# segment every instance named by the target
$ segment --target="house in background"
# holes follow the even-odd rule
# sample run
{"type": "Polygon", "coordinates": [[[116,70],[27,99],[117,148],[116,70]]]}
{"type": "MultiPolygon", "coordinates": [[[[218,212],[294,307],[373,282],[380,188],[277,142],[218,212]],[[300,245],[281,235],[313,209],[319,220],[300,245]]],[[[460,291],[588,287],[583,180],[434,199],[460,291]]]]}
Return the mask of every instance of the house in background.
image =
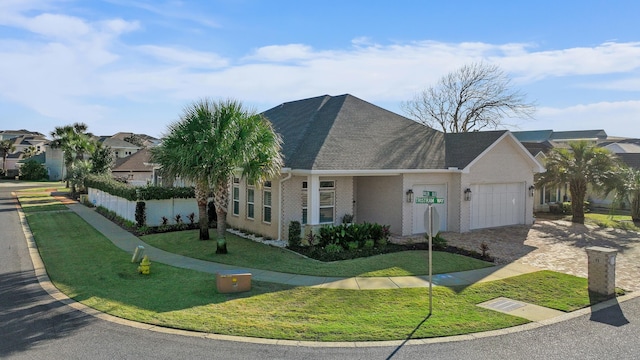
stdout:
{"type": "Polygon", "coordinates": [[[49,142],[44,135],[38,132],[33,132],[26,130],[2,130],[0,133],[0,140],[10,140],[14,148],[14,151],[8,154],[4,165],[8,176],[17,176],[19,171],[19,166],[21,165],[21,161],[27,158],[41,153],[45,151],[45,146],[49,142]]]}
{"type": "Polygon", "coordinates": [[[445,134],[347,94],[339,96],[322,96],[281,104],[263,113],[283,139],[284,168],[281,175],[259,188],[240,178],[234,178],[227,221],[231,226],[249,230],[273,238],[286,239],[290,221],[300,221],[309,230],[327,224],[339,224],[344,214],[354,215],[354,222],[375,222],[389,225],[392,233],[405,236],[425,233],[425,215],[428,195],[434,195],[445,202],[433,205],[439,214],[439,230],[462,232],[483,228],[517,224],[530,224],[533,220],[533,198],[528,190],[533,184],[534,174],[544,170],[538,162],[509,131],[499,131],[445,134]]]}
{"type": "Polygon", "coordinates": [[[149,149],[144,148],[129,156],[122,158],[117,158],[114,166],[111,171],[114,178],[119,179],[135,186],[144,186],[153,182],[153,166],[150,162],[151,155],[149,149]]]}
{"type": "MultiPolygon", "coordinates": [[[[119,166],[128,161],[122,160],[128,158],[145,148],[150,146],[154,146],[159,140],[145,134],[137,134],[124,132],[120,132],[111,136],[98,136],[93,138],[112,149],[116,162],[113,167],[119,166]],[[133,136],[141,140],[141,145],[133,144],[123,139],[131,138],[133,136]]],[[[46,150],[47,154],[45,163],[49,176],[49,180],[61,180],[65,178],[66,174],[66,169],[63,158],[63,153],[61,149],[54,149],[47,145],[46,150]]],[[[127,172],[132,171],[133,177],[137,183],[142,183],[146,184],[146,175],[141,174],[146,171],[144,166],[140,167],[136,170],[130,167],[130,165],[126,165],[127,172]]],[[[120,170],[119,174],[114,174],[114,176],[121,176],[124,170],[120,170]]],[[[129,179],[129,174],[125,176],[129,179]]]]}
{"type": "Polygon", "coordinates": [[[124,140],[119,139],[112,136],[100,136],[97,141],[101,142],[104,146],[110,147],[116,159],[128,157],[143,148],[143,146],[135,145],[131,143],[124,140]]]}
{"type": "MultiPolygon", "coordinates": [[[[567,148],[570,142],[577,141],[586,141],[597,146],[605,148],[613,153],[626,165],[633,168],[640,169],[640,139],[608,136],[605,130],[594,130],[563,131],[557,132],[550,130],[520,131],[512,133],[521,142],[540,163],[545,164],[546,154],[553,148],[567,148]]],[[[570,200],[570,193],[567,185],[558,187],[545,187],[535,190],[535,196],[534,211],[548,212],[555,204],[570,200]]],[[[588,189],[587,200],[596,207],[609,207],[613,200],[613,193],[605,197],[588,189]]]]}

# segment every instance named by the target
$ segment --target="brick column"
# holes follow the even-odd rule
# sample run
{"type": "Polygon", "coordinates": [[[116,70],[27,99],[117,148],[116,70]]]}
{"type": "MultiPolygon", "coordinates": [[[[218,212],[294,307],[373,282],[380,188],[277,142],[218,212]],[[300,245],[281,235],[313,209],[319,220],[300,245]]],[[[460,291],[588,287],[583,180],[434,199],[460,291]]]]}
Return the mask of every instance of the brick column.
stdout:
{"type": "Polygon", "coordinates": [[[609,296],[613,296],[615,293],[615,266],[617,250],[609,248],[594,246],[585,249],[588,256],[588,286],[589,292],[609,296]]]}

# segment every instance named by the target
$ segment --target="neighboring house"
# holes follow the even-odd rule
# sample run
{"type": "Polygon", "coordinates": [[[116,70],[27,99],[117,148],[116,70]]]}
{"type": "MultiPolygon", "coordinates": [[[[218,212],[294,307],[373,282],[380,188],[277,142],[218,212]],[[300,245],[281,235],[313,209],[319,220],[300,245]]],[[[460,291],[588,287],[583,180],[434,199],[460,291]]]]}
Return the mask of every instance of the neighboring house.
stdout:
{"type": "Polygon", "coordinates": [[[322,96],[281,104],[263,113],[283,139],[284,166],[279,177],[259,188],[237,177],[233,181],[227,221],[232,226],[252,231],[273,238],[286,239],[290,221],[300,221],[308,230],[327,224],[338,224],[346,213],[353,215],[355,222],[375,222],[389,225],[392,233],[405,236],[425,233],[424,215],[427,208],[425,193],[434,192],[445,203],[433,205],[440,215],[440,230],[462,232],[483,228],[517,224],[531,224],[533,220],[533,198],[528,192],[534,181],[534,174],[544,170],[538,162],[509,131],[498,131],[445,134],[348,94],[339,96],[322,96]]]}
{"type": "Polygon", "coordinates": [[[45,151],[45,147],[48,141],[41,133],[24,130],[18,130],[14,131],[8,130],[0,131],[0,140],[10,140],[14,148],[13,152],[8,154],[5,163],[5,168],[9,176],[13,176],[18,174],[19,164],[21,160],[25,159],[30,148],[33,150],[32,155],[39,154],[45,151]]]}
{"type": "MultiPolygon", "coordinates": [[[[614,137],[608,136],[604,130],[589,130],[556,132],[552,130],[538,130],[536,131],[525,131],[513,132],[514,136],[521,142],[540,163],[545,164],[546,154],[550,149],[560,147],[568,147],[568,143],[574,141],[587,141],[593,144],[603,147],[616,154],[625,165],[640,169],[640,139],[614,137]]],[[[544,187],[535,190],[535,196],[534,211],[548,212],[552,205],[566,201],[570,201],[570,193],[567,185],[558,187],[544,187]]],[[[613,200],[613,193],[605,197],[592,191],[590,186],[586,198],[592,205],[606,207],[610,206],[613,200]]]]}
{"type": "Polygon", "coordinates": [[[29,131],[24,129],[20,129],[22,130],[0,130],[0,140],[4,140],[11,139],[22,136],[27,136],[40,137],[44,138],[44,135],[42,133],[29,131]]]}
{"type": "Polygon", "coordinates": [[[144,147],[135,145],[128,142],[124,140],[119,139],[112,136],[102,136],[97,139],[105,146],[110,147],[116,159],[120,158],[124,158],[129,156],[135,153],[144,147]]]}
{"type": "MultiPolygon", "coordinates": [[[[155,146],[159,144],[160,140],[154,137],[144,134],[137,134],[129,132],[119,132],[110,137],[112,138],[121,140],[126,141],[132,138],[138,138],[141,142],[142,147],[151,147],[155,146]]],[[[132,141],[127,141],[130,142],[132,141]]]]}
{"type": "Polygon", "coordinates": [[[126,182],[135,186],[143,186],[152,182],[153,178],[153,166],[149,163],[151,154],[149,150],[145,148],[140,150],[137,152],[124,158],[118,158],[112,170],[112,177],[126,180],[126,182]]]}

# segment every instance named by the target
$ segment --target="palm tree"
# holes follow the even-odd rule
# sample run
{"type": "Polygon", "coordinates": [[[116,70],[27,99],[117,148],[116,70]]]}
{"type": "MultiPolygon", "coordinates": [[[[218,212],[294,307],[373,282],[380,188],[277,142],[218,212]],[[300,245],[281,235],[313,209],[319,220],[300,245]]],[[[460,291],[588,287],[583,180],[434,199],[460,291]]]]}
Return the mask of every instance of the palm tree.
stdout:
{"type": "MultiPolygon", "coordinates": [[[[52,148],[58,148],[62,150],[67,174],[67,187],[69,186],[69,182],[68,178],[70,173],[73,162],[77,160],[79,161],[84,160],[85,154],[91,152],[95,147],[95,141],[91,138],[92,134],[87,132],[87,125],[83,123],[74,123],[74,124],[55,128],[51,135],[53,139],[50,144],[52,148]]],[[[72,183],[71,193],[75,194],[75,187],[72,183]]]]}
{"type": "Polygon", "coordinates": [[[241,169],[242,175],[250,181],[260,184],[278,174],[283,163],[281,155],[281,139],[272,126],[263,116],[244,109],[240,102],[233,100],[214,101],[205,98],[188,105],[178,121],[169,125],[167,134],[160,145],[152,149],[152,160],[162,166],[162,171],[169,176],[179,177],[194,183],[199,212],[200,240],[209,240],[207,209],[207,198],[212,188],[217,217],[217,253],[227,253],[225,237],[226,227],[226,217],[228,210],[230,180],[237,169],[241,169]]]}
{"type": "Polygon", "coordinates": [[[626,199],[630,204],[631,216],[634,223],[640,222],[640,170],[624,166],[619,169],[617,182],[606,188],[606,192],[615,191],[616,195],[615,197],[617,203],[623,203],[626,199]]]}
{"type": "Polygon", "coordinates": [[[25,159],[31,158],[32,157],[38,154],[38,152],[35,146],[32,145],[25,149],[24,154],[25,159]]]}
{"type": "Polygon", "coordinates": [[[539,176],[537,187],[548,185],[557,186],[568,184],[571,196],[572,222],[584,224],[584,201],[587,190],[587,185],[591,185],[595,191],[605,193],[607,188],[612,187],[616,180],[616,174],[619,164],[614,154],[605,149],[591,145],[585,141],[569,142],[569,148],[553,148],[549,153],[546,160],[546,171],[539,176]]]}
{"type": "Polygon", "coordinates": [[[2,173],[4,174],[6,171],[6,159],[11,152],[15,151],[15,147],[11,139],[7,139],[5,140],[1,140],[0,143],[0,152],[2,155],[3,162],[2,167],[2,173]]]}

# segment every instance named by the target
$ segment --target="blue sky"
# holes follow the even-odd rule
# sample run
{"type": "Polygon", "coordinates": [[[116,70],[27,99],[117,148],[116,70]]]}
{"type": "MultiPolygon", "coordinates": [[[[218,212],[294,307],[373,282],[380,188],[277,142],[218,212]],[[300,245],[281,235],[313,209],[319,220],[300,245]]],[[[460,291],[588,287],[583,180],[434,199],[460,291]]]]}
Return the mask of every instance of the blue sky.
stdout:
{"type": "Polygon", "coordinates": [[[499,65],[513,79],[513,85],[539,106],[533,120],[507,120],[519,126],[511,130],[564,130],[603,129],[612,136],[640,137],[640,29],[637,22],[640,6],[639,1],[488,1],[397,1],[359,0],[292,1],[222,0],[200,1],[124,0],[86,1],[62,0],[0,0],[0,129],[26,129],[49,134],[55,127],[79,121],[87,123],[94,134],[107,135],[122,131],[161,136],[171,122],[178,119],[184,106],[202,97],[233,98],[260,112],[282,103],[325,94],[338,95],[348,93],[402,115],[399,104],[464,64],[481,61],[499,65]]]}

